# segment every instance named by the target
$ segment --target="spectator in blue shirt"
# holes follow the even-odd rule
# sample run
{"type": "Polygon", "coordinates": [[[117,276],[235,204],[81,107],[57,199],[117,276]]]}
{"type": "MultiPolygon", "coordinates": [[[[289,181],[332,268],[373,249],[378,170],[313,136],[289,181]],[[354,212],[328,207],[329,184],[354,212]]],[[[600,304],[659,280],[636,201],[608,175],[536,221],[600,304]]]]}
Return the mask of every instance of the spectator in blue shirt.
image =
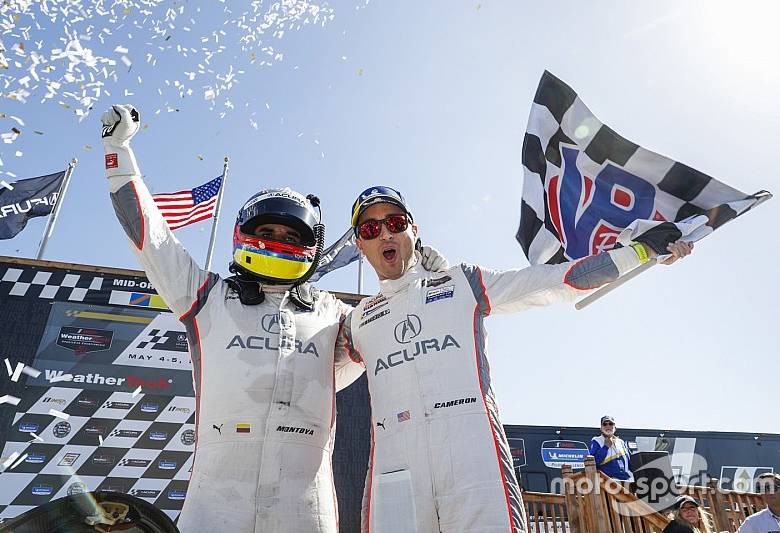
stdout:
{"type": "Polygon", "coordinates": [[[594,457],[598,469],[611,478],[623,481],[633,481],[633,475],[630,469],[630,452],[625,442],[616,435],[615,419],[611,416],[606,415],[601,418],[601,434],[592,439],[589,448],[589,453],[594,457]]]}

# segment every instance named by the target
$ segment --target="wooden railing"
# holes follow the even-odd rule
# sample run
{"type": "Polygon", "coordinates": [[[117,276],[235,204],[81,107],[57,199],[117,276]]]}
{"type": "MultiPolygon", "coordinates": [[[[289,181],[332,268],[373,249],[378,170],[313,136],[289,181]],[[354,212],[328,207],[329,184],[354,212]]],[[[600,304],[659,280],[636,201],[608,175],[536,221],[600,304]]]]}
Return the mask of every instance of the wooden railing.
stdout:
{"type": "MultiPolygon", "coordinates": [[[[564,466],[561,471],[563,479],[563,494],[523,492],[528,532],[535,533],[661,533],[668,522],[667,518],[629,492],[627,484],[611,479],[597,470],[593,457],[587,456],[584,471],[573,473],[571,467],[564,466]]],[[[680,491],[697,499],[711,516],[715,531],[735,533],[746,517],[764,507],[760,495],[718,489],[718,480],[713,479],[708,486],[681,486],[680,491]]]]}
{"type": "Polygon", "coordinates": [[[692,496],[701,502],[705,509],[711,514],[716,531],[721,532],[725,531],[735,532],[748,516],[763,509],[765,505],[760,495],[753,493],[748,493],[719,489],[717,479],[712,479],[708,486],[680,486],[681,492],[692,496]]]}

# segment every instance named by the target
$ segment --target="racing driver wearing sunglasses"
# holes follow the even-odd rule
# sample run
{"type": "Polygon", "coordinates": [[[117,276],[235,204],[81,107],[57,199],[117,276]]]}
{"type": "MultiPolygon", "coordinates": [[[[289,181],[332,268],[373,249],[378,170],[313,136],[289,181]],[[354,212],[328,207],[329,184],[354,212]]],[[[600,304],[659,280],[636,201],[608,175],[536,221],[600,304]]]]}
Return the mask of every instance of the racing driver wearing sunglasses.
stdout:
{"type": "MultiPolygon", "coordinates": [[[[659,252],[642,242],[561,265],[538,265],[523,269],[496,271],[463,263],[436,274],[419,268],[418,231],[408,204],[398,190],[379,185],[362,192],[352,206],[351,223],[357,235],[357,245],[375,270],[381,283],[379,295],[362,300],[345,322],[339,339],[349,347],[350,356],[366,367],[372,414],[372,446],[363,502],[363,532],[380,533],[399,531],[484,532],[513,532],[525,530],[522,499],[491,384],[484,319],[493,313],[510,313],[574,298],[613,280],[659,252]]],[[[690,253],[692,245],[680,242],[662,243],[675,260],[690,253]]]]}

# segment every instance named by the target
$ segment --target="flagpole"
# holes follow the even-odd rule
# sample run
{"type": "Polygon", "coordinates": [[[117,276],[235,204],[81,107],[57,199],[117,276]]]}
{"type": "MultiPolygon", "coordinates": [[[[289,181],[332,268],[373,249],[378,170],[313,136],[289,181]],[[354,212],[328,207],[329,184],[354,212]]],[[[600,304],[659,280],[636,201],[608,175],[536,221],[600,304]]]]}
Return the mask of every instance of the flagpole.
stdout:
{"type": "Polygon", "coordinates": [[[364,255],[360,254],[358,260],[358,275],[357,294],[362,294],[363,276],[363,256],[364,255]]]}
{"type": "Polygon", "coordinates": [[[77,158],[74,157],[69,164],[59,190],[53,211],[48,218],[41,243],[36,256],[36,260],[41,260],[44,254],[46,247],[54,229],[56,221],[68,187],[71,176],[78,162],[77,158]]]}
{"type": "Polygon", "coordinates": [[[226,155],[224,158],[222,181],[217,201],[213,218],[214,218],[212,228],[205,264],[205,270],[210,271],[216,238],[219,217],[221,205],[226,185],[228,170],[229,159],[226,155]]]}
{"type": "Polygon", "coordinates": [[[657,264],[657,258],[652,258],[646,263],[632,270],[614,281],[600,288],[575,304],[575,310],[581,310],[588,306],[630,280],[657,264]]]}

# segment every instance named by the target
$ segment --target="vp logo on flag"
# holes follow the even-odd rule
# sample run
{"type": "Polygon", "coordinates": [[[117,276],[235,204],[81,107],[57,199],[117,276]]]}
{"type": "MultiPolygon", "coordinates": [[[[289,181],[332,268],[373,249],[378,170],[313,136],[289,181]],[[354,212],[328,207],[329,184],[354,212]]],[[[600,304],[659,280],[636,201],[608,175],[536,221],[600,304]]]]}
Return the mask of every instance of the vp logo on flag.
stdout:
{"type": "Polygon", "coordinates": [[[578,258],[599,253],[613,248],[620,232],[636,219],[647,219],[664,220],[660,214],[654,211],[655,188],[645,180],[609,162],[593,178],[583,174],[577,166],[577,161],[580,151],[571,147],[561,146],[562,162],[562,173],[549,179],[546,193],[550,217],[569,258],[578,258]]]}

